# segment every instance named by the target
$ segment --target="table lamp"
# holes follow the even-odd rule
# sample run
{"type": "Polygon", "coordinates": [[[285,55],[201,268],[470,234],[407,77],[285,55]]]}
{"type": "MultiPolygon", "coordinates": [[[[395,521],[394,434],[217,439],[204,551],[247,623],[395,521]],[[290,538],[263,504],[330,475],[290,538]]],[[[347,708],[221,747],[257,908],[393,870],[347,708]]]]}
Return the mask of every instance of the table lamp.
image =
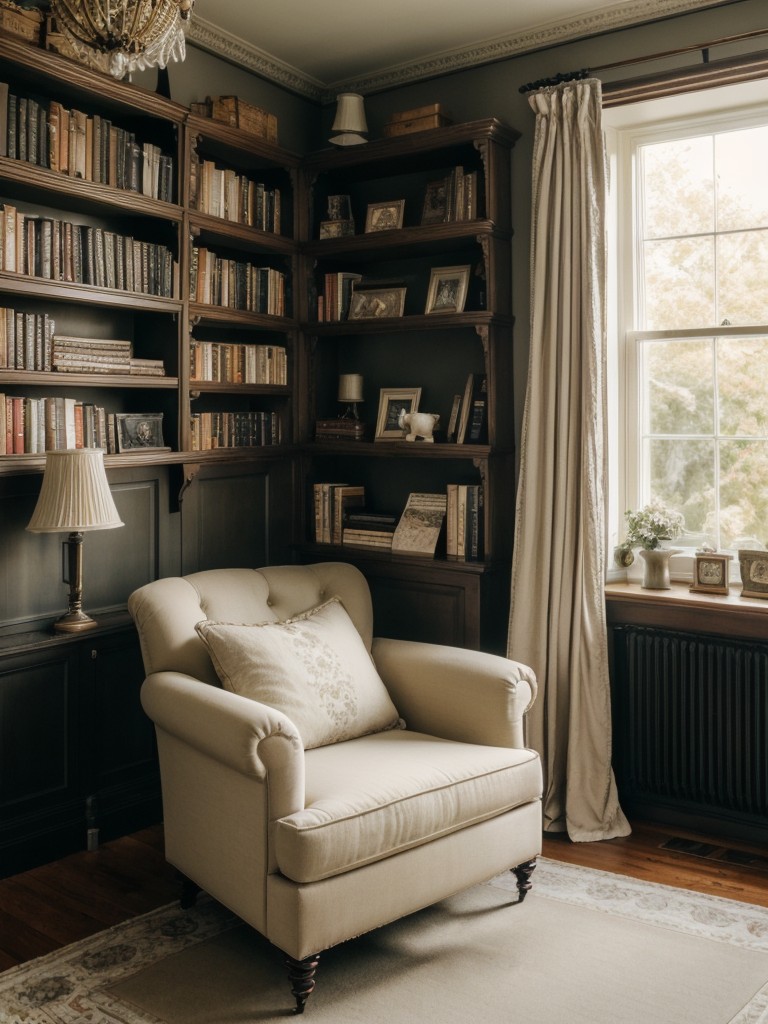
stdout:
{"type": "Polygon", "coordinates": [[[339,378],[338,399],[339,403],[347,403],[347,407],[342,416],[343,419],[351,418],[355,420],[359,420],[357,405],[363,401],[363,378],[361,374],[341,374],[339,378]]]}
{"type": "Polygon", "coordinates": [[[93,629],[98,623],[82,611],[82,548],[84,531],[123,527],[109,488],[101,449],[85,448],[47,451],[43,480],[37,504],[27,528],[31,532],[65,532],[70,534],[65,543],[68,547],[68,566],[69,602],[68,611],[54,623],[54,631],[69,633],[93,629]]]}

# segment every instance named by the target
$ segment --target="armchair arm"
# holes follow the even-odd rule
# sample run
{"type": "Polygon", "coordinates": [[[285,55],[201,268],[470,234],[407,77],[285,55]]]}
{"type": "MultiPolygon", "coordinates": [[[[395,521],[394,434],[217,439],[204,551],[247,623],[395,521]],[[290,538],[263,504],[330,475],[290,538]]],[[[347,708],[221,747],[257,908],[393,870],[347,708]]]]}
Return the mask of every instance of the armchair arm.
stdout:
{"type": "Polygon", "coordinates": [[[176,672],[164,671],[149,675],[141,688],[142,706],[157,728],[173,736],[183,744],[212,758],[226,767],[246,776],[269,782],[275,806],[271,809],[283,815],[304,807],[304,753],[302,741],[294,725],[287,716],[268,706],[176,672]]]}
{"type": "Polygon", "coordinates": [[[531,668],[500,656],[460,648],[391,639],[375,638],[372,653],[379,673],[408,728],[453,740],[499,746],[524,747],[523,717],[536,696],[536,678],[531,668]]]}

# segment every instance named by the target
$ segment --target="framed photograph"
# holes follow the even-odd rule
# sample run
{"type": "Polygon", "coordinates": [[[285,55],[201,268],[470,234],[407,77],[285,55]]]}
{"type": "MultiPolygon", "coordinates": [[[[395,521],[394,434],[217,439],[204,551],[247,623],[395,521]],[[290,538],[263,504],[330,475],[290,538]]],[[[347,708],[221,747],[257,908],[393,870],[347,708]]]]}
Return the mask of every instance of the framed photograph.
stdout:
{"type": "Polygon", "coordinates": [[[438,268],[432,268],[425,311],[428,314],[435,313],[459,313],[464,310],[471,267],[469,265],[438,268]]]}
{"type": "Polygon", "coordinates": [[[443,179],[428,184],[426,189],[421,221],[423,225],[427,224],[442,223],[446,222],[447,208],[447,181],[443,179]]]}
{"type": "Polygon", "coordinates": [[[144,451],[164,448],[162,429],[163,413],[137,414],[125,414],[117,413],[116,419],[117,448],[120,453],[135,451],[144,451]]]}
{"type": "Polygon", "coordinates": [[[421,395],[421,388],[381,388],[380,393],[379,408],[374,441],[402,440],[404,436],[403,431],[398,424],[398,419],[402,410],[408,413],[417,411],[421,395]]]}
{"type": "Polygon", "coordinates": [[[355,234],[355,230],[354,221],[350,219],[333,219],[320,222],[320,239],[334,238],[351,236],[355,234]]]}
{"type": "Polygon", "coordinates": [[[368,204],[365,228],[365,233],[402,228],[403,222],[405,200],[368,204]]]}
{"type": "Polygon", "coordinates": [[[389,288],[356,290],[352,292],[348,319],[355,320],[390,317],[399,317],[403,315],[406,290],[403,286],[389,288]]]}
{"type": "Polygon", "coordinates": [[[351,203],[349,195],[329,195],[327,207],[329,220],[352,220],[351,203]]]}
{"type": "Polygon", "coordinates": [[[694,579],[689,589],[696,592],[704,592],[716,594],[727,594],[729,590],[729,563],[732,555],[722,553],[696,552],[694,562],[694,579]]]}

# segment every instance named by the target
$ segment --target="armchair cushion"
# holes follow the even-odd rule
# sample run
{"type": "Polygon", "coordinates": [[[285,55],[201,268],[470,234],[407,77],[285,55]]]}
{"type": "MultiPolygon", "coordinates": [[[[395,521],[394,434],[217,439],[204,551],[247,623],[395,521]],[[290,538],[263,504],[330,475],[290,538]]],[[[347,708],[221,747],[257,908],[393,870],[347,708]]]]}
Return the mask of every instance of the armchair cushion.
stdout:
{"type": "Polygon", "coordinates": [[[468,827],[540,798],[542,782],[540,761],[535,751],[456,742],[406,730],[384,732],[306,753],[305,807],[276,821],[275,850],[279,871],[294,882],[309,883],[353,870],[468,827]]]}
{"type": "Polygon", "coordinates": [[[306,750],[397,727],[399,717],[361,636],[337,596],[318,606],[284,621],[244,624],[203,620],[196,625],[197,632],[207,647],[218,676],[226,689],[265,704],[284,713],[295,724],[306,750]]]}

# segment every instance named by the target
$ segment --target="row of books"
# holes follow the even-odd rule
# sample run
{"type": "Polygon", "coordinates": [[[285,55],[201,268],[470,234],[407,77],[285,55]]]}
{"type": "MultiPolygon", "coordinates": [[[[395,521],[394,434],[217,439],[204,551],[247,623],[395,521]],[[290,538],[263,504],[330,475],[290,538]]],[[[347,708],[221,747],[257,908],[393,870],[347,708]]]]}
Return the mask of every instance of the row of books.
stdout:
{"type": "Polygon", "coordinates": [[[191,380],[227,383],[286,385],[288,380],[287,355],[285,347],[276,345],[213,342],[192,340],[190,344],[190,370],[191,380]]]}
{"type": "Polygon", "coordinates": [[[0,431],[0,455],[25,454],[40,454],[50,450],[95,447],[113,454],[119,451],[117,435],[117,414],[109,413],[102,407],[61,396],[39,398],[12,396],[0,394],[0,423],[6,427],[0,431]]]}
{"type": "Polygon", "coordinates": [[[414,492],[410,494],[402,513],[372,511],[365,508],[365,490],[363,486],[344,483],[320,482],[313,485],[315,542],[322,544],[349,544],[390,551],[400,554],[435,555],[444,533],[446,556],[460,560],[478,560],[483,558],[484,524],[483,490],[481,485],[448,484],[445,492],[430,493],[414,492]]]}
{"type": "Polygon", "coordinates": [[[455,394],[446,432],[446,442],[477,444],[488,443],[488,399],[486,375],[470,373],[467,378],[463,394],[455,394]]]}
{"type": "Polygon", "coordinates": [[[363,486],[339,482],[318,482],[313,485],[314,517],[314,535],[316,543],[341,544],[345,520],[351,509],[363,507],[365,502],[365,490],[363,486]]]}
{"type": "Polygon", "coordinates": [[[177,265],[170,250],[165,245],[141,241],[96,227],[23,213],[11,204],[3,204],[0,217],[0,270],[64,282],[69,282],[166,297],[172,297],[177,276],[177,265]]]}
{"type": "Polygon", "coordinates": [[[190,176],[190,205],[204,213],[273,233],[279,233],[281,221],[281,199],[280,190],[252,180],[244,175],[238,175],[234,170],[218,168],[212,160],[192,161],[190,176]]]}
{"type": "Polygon", "coordinates": [[[455,166],[445,178],[428,185],[422,217],[422,224],[475,220],[477,216],[478,204],[477,198],[478,176],[476,171],[466,173],[462,166],[455,166]]]}
{"type": "Polygon", "coordinates": [[[190,278],[190,294],[194,302],[217,305],[276,316],[286,316],[286,275],[272,267],[258,267],[250,263],[220,257],[204,247],[195,247],[192,251],[190,278]]]}
{"type": "Polygon", "coordinates": [[[107,118],[68,108],[56,100],[47,101],[11,92],[8,83],[0,82],[0,155],[25,161],[78,178],[140,193],[169,202],[173,201],[174,185],[174,160],[153,143],[137,141],[135,134],[114,124],[107,118]]]}
{"type": "Polygon", "coordinates": [[[447,484],[446,534],[446,554],[450,557],[455,557],[461,560],[478,560],[483,558],[484,525],[483,490],[481,485],[447,484]]]}
{"type": "Polygon", "coordinates": [[[262,411],[241,411],[235,412],[213,411],[193,414],[191,418],[191,451],[203,451],[224,448],[258,447],[281,444],[282,435],[280,415],[276,412],[262,411]]]}
{"type": "Polygon", "coordinates": [[[352,272],[335,272],[324,274],[324,293],[318,297],[318,322],[339,322],[347,319],[349,315],[351,296],[355,285],[362,280],[362,275],[352,272]]]}
{"type": "Polygon", "coordinates": [[[0,307],[0,369],[47,371],[52,370],[52,352],[55,321],[47,314],[23,312],[10,307],[0,307]]]}

